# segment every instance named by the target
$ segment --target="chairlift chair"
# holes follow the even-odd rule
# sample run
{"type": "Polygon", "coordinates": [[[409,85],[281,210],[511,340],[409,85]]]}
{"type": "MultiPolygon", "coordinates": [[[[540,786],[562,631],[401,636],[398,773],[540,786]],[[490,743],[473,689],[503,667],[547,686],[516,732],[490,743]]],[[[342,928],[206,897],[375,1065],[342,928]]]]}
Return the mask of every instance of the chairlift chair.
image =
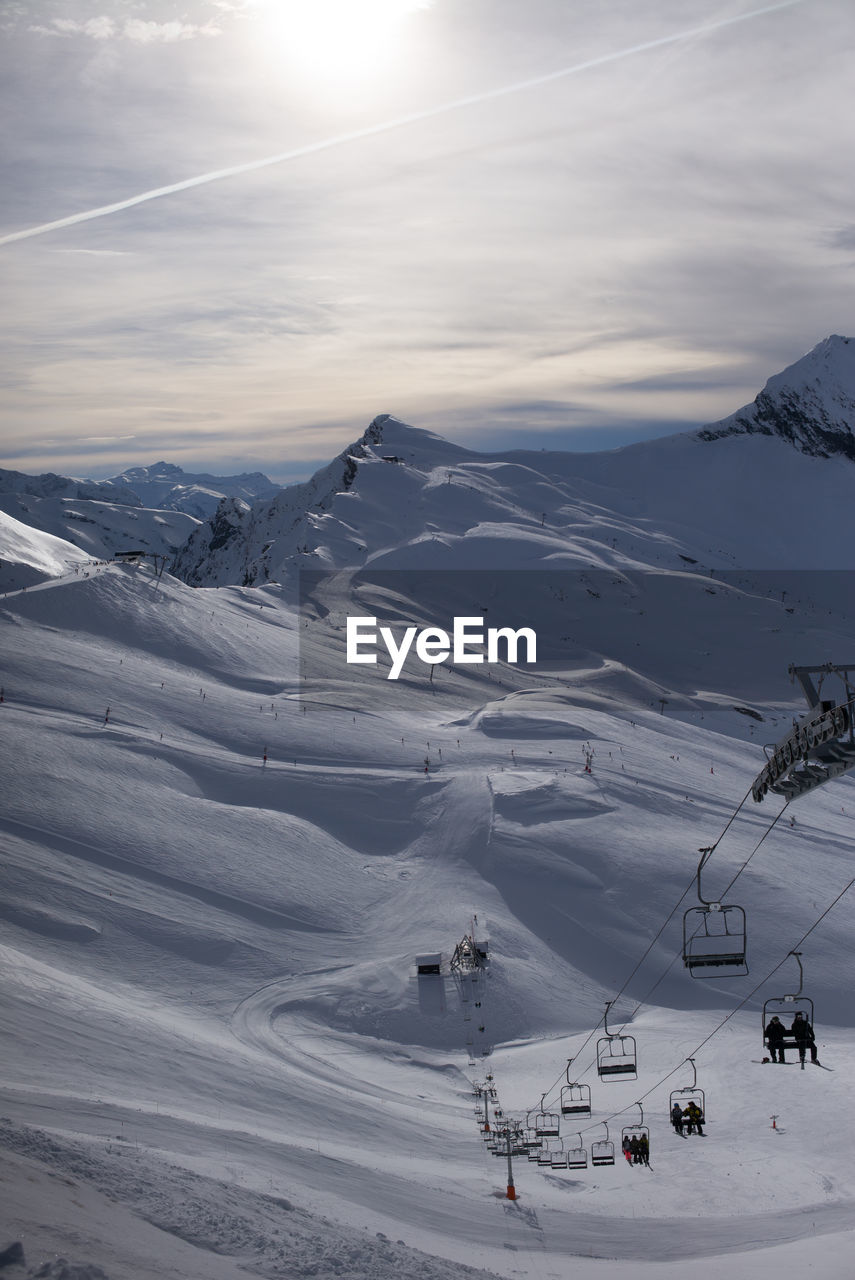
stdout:
{"type": "Polygon", "coordinates": [[[591,1095],[590,1086],[570,1080],[572,1059],[568,1063],[566,1071],[567,1084],[562,1086],[560,1096],[560,1110],[562,1116],[578,1115],[583,1117],[591,1115],[591,1095]]]}
{"type": "Polygon", "coordinates": [[[683,916],[683,961],[691,976],[701,978],[736,976],[745,976],[748,972],[746,960],[746,914],[741,906],[706,900],[701,893],[701,870],[716,846],[702,849],[697,874],[697,886],[700,905],[688,909],[683,916]]]}
{"type": "Polygon", "coordinates": [[[615,1165],[614,1143],[609,1139],[608,1124],[604,1122],[604,1126],[606,1130],[606,1138],[603,1140],[593,1141],[591,1149],[591,1165],[596,1166],[615,1165]]]}
{"type": "Polygon", "coordinates": [[[802,993],[803,981],[803,970],[801,960],[801,952],[793,951],[788,954],[795,957],[799,967],[800,980],[797,992],[779,997],[769,998],[764,1002],[762,1016],[762,1031],[764,1048],[767,1048],[765,1030],[772,1016],[777,1015],[785,1025],[785,1035],[782,1048],[798,1048],[796,1041],[789,1030],[797,1013],[802,1013],[812,1027],[814,1022],[814,1002],[802,993]]]}
{"type": "Polygon", "coordinates": [[[579,1169],[588,1168],[588,1152],[583,1143],[581,1133],[578,1136],[579,1141],[577,1146],[572,1147],[567,1149],[568,1168],[579,1169]]]}
{"type": "Polygon", "coordinates": [[[597,1069],[599,1077],[606,1082],[616,1079],[637,1079],[636,1042],[634,1036],[610,1033],[607,1024],[608,1011],[612,1001],[606,1003],[604,1018],[604,1036],[597,1041],[597,1069]]]}
{"type": "Polygon", "coordinates": [[[643,1137],[647,1139],[649,1149],[649,1128],[644,1123],[644,1114],[641,1102],[637,1102],[640,1112],[640,1120],[638,1124],[628,1124],[623,1127],[621,1136],[623,1145],[623,1140],[627,1138],[631,1139],[635,1137],[639,1138],[643,1137]]]}
{"type": "Polygon", "coordinates": [[[568,1168],[568,1154],[562,1143],[554,1148],[550,1150],[551,1160],[551,1167],[554,1169],[564,1169],[568,1168]]]}
{"type": "Polygon", "coordinates": [[[693,1058],[686,1059],[693,1067],[693,1085],[671,1091],[669,1102],[669,1119],[675,1103],[679,1104],[682,1112],[688,1106],[690,1102],[694,1101],[702,1113],[702,1123],[706,1118],[705,1093],[697,1084],[697,1072],[693,1058]]]}
{"type": "Polygon", "coordinates": [[[534,1113],[534,1122],[533,1126],[536,1134],[542,1138],[557,1137],[560,1133],[560,1118],[558,1114],[546,1112],[544,1104],[546,1095],[543,1095],[541,1102],[541,1110],[534,1113]]]}

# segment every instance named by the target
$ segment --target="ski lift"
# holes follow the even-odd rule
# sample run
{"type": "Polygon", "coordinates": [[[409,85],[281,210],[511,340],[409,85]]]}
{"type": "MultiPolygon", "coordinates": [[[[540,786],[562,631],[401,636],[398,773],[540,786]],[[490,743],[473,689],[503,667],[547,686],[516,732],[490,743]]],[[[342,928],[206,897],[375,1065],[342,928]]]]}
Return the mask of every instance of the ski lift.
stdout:
{"type": "Polygon", "coordinates": [[[572,1147],[567,1149],[568,1168],[579,1169],[588,1167],[588,1153],[587,1149],[583,1143],[581,1132],[577,1135],[579,1140],[577,1146],[572,1147]]]}
{"type": "Polygon", "coordinates": [[[604,1018],[604,1036],[597,1041],[597,1068],[599,1077],[606,1081],[617,1078],[637,1079],[636,1043],[634,1037],[609,1032],[607,1024],[608,1010],[613,1002],[606,1002],[604,1018]]]}
{"type": "Polygon", "coordinates": [[[562,1086],[560,1096],[560,1110],[562,1116],[576,1115],[585,1117],[591,1115],[591,1091],[588,1085],[572,1081],[569,1074],[573,1059],[569,1059],[566,1071],[567,1084],[562,1086]]]}
{"type": "Polygon", "coordinates": [[[516,1126],[511,1132],[510,1155],[518,1157],[528,1156],[528,1147],[525,1138],[524,1131],[516,1126]]]}
{"type": "Polygon", "coordinates": [[[545,1095],[543,1095],[541,1101],[541,1108],[539,1112],[534,1112],[533,1127],[536,1135],[541,1138],[556,1137],[560,1134],[560,1119],[558,1114],[546,1112],[544,1107],[545,1095]]]}
{"type": "Polygon", "coordinates": [[[552,1169],[564,1169],[568,1168],[568,1154],[562,1142],[550,1150],[551,1162],[552,1169]]]}
{"type": "Polygon", "coordinates": [[[692,977],[710,977],[743,976],[748,973],[746,958],[746,917],[742,906],[707,901],[701,893],[701,870],[716,846],[711,846],[700,850],[702,855],[697,870],[697,889],[700,906],[689,908],[683,917],[683,960],[692,977]]]}
{"type": "Polygon", "coordinates": [[[593,1166],[597,1166],[614,1165],[615,1161],[614,1150],[614,1144],[609,1138],[608,1122],[603,1122],[606,1132],[606,1138],[603,1140],[593,1141],[591,1149],[591,1162],[593,1166]]]}
{"type": "Polygon", "coordinates": [[[854,689],[846,666],[827,663],[819,667],[789,666],[791,680],[799,679],[808,704],[808,715],[795,725],[788,735],[777,743],[766,747],[767,763],[752,785],[754,801],[761,802],[769,791],[783,796],[789,801],[855,768],[855,717],[852,712],[854,689]],[[838,705],[834,699],[822,699],[822,686],[826,675],[839,675],[844,683],[846,701],[838,705]],[[819,675],[819,687],[815,686],[812,677],[819,675]]]}
{"type": "Polygon", "coordinates": [[[548,1143],[544,1142],[537,1154],[537,1162],[540,1167],[551,1167],[552,1159],[551,1151],[548,1143]]]}
{"type": "Polygon", "coordinates": [[[675,1104],[679,1105],[682,1111],[691,1102],[695,1102],[701,1112],[702,1118],[706,1119],[705,1095],[703,1090],[697,1086],[697,1073],[694,1058],[685,1059],[693,1066],[693,1084],[673,1091],[670,1095],[669,1108],[669,1118],[675,1104]]]}
{"type": "Polygon", "coordinates": [[[642,1103],[639,1101],[634,1104],[639,1107],[640,1115],[640,1120],[638,1124],[630,1124],[623,1127],[622,1132],[622,1145],[624,1139],[640,1138],[644,1137],[647,1141],[649,1150],[649,1129],[644,1123],[644,1115],[642,1103]]]}
{"type": "Polygon", "coordinates": [[[797,951],[787,953],[795,957],[799,968],[799,986],[797,992],[776,998],[769,998],[764,1002],[762,1018],[763,1043],[766,1048],[765,1029],[771,1017],[776,1014],[783,1022],[786,1017],[784,1041],[783,1039],[782,1048],[798,1048],[797,1043],[791,1032],[791,1025],[797,1013],[801,1013],[812,1026],[814,1021],[814,1005],[812,1000],[802,994],[803,982],[803,969],[800,957],[802,953],[797,951]]]}
{"type": "Polygon", "coordinates": [[[536,1146],[529,1146],[527,1150],[527,1159],[531,1162],[539,1162],[539,1157],[543,1144],[539,1138],[536,1146]]]}

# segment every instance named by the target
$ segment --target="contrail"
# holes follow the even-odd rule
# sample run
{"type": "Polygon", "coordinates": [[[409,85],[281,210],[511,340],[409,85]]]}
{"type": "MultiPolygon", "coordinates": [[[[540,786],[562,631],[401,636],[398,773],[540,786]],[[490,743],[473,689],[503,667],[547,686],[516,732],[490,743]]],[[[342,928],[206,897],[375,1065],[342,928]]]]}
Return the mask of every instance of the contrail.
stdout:
{"type": "Polygon", "coordinates": [[[432,107],[409,113],[387,121],[329,137],[325,139],[259,159],[212,171],[147,191],[116,202],[22,230],[0,236],[1,246],[123,211],[141,204],[203,185],[300,158],[430,119],[471,106],[514,94],[654,49],[714,32],[723,28],[803,3],[805,0],[779,0],[779,2],[683,31],[661,37],[528,79],[460,98],[432,107]]]}

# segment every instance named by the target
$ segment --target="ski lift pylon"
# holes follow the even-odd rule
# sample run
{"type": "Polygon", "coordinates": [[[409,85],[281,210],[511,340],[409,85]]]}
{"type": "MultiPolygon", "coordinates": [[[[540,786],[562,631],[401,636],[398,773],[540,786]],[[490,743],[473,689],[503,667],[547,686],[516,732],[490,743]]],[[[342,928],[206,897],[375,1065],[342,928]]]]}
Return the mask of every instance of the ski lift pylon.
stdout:
{"type": "Polygon", "coordinates": [[[855,717],[853,713],[854,690],[848,672],[855,664],[842,665],[827,663],[819,667],[789,666],[791,680],[799,679],[808,704],[808,714],[784,739],[766,749],[767,763],[752,785],[754,801],[761,802],[769,791],[783,796],[789,801],[855,768],[855,717]],[[846,701],[838,705],[834,700],[821,698],[822,684],[826,674],[837,674],[843,679],[846,701]],[[819,689],[814,685],[812,676],[820,676],[819,689]]]}

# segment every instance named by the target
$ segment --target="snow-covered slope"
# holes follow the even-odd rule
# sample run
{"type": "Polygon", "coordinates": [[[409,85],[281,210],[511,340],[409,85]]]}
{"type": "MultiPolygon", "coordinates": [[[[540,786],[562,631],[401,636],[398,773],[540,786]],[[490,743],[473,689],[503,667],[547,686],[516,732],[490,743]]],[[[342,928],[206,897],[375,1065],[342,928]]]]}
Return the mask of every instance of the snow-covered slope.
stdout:
{"type": "Polygon", "coordinates": [[[82,501],[59,497],[35,496],[16,492],[0,493],[0,511],[32,528],[69,542],[93,558],[111,558],[116,551],[141,550],[154,555],[171,557],[197,526],[199,521],[180,511],[154,510],[135,505],[90,500],[82,501]]]}
{"type": "Polygon", "coordinates": [[[76,571],[89,562],[90,557],[83,551],[69,542],[35,529],[0,511],[0,589],[4,592],[21,589],[47,579],[61,578],[76,571]]]}
{"type": "Polygon", "coordinates": [[[175,559],[174,572],[192,585],[258,584],[284,578],[291,568],[378,567],[548,569],[564,566],[609,566],[628,561],[671,569],[689,563],[709,568],[849,568],[853,560],[846,518],[855,488],[853,425],[855,418],[855,341],[831,337],[770,383],[752,406],[715,427],[600,453],[515,452],[479,455],[385,415],[376,418],[358,441],[307,483],[289,488],[271,502],[223,503],[213,518],[196,530],[175,559]]]}
{"type": "MultiPolygon", "coordinates": [[[[793,803],[751,801],[750,784],[804,705],[786,667],[851,659],[855,593],[845,525],[852,462],[807,456],[784,440],[748,433],[707,441],[689,436],[605,455],[509,454],[487,459],[386,418],[309,483],[245,510],[235,499],[219,511],[218,546],[195,546],[200,575],[258,579],[286,569],[283,585],[194,587],[144,565],[92,564],[0,599],[3,656],[0,947],[0,1115],[7,1239],[22,1241],[30,1274],[63,1278],[59,1255],[80,1266],[76,1280],[237,1279],[241,1276],[447,1280],[468,1275],[605,1280],[805,1274],[848,1280],[855,1234],[855,1174],[851,1163],[853,778],[840,778],[793,803]],[[406,668],[399,681],[342,667],[343,615],[366,608],[423,625],[461,607],[501,623],[513,607],[544,637],[534,666],[406,668]],[[560,1120],[562,1142],[587,1148],[642,1118],[650,1130],[652,1170],[618,1164],[563,1171],[514,1157],[517,1200],[507,1199],[507,1165],[484,1146],[473,1089],[491,1071],[499,1106],[522,1123],[558,1109],[568,1063],[592,1092],[592,1115],[560,1120]],[[747,911],[749,975],[693,980],[682,964],[682,912],[696,904],[699,849],[714,845],[701,890],[747,911]],[[823,1065],[772,1073],[762,1061],[762,1005],[798,988],[793,950],[800,952],[823,1065]],[[637,1042],[638,1079],[600,1081],[595,1064],[607,1000],[610,1024],[637,1042]],[[670,1093],[693,1085],[692,1059],[706,1097],[707,1136],[681,1139],[669,1127],[670,1093]],[[455,945],[470,931],[489,944],[489,969],[464,982],[449,969],[455,945]],[[362,572],[310,578],[297,611],[293,565],[361,567],[362,572]],[[813,522],[798,542],[792,500],[798,477],[813,522]],[[440,952],[442,974],[418,978],[415,956],[440,952]]],[[[58,575],[71,553],[7,520],[3,559],[58,575]]],[[[845,697],[844,682],[829,674],[822,696],[845,697]]]]}
{"type": "Polygon", "coordinates": [[[711,652],[671,672],[668,702],[649,664],[693,643],[694,611],[650,594],[636,613],[564,575],[579,636],[566,669],[371,686],[343,682],[325,631],[306,630],[278,588],[195,590],[143,567],[104,566],[96,576],[5,598],[0,616],[5,656],[4,891],[0,915],[3,1142],[19,1178],[6,1231],[25,1238],[30,1265],[59,1254],[121,1276],[238,1276],[240,1266],[264,1275],[462,1278],[467,1263],[507,1277],[573,1273],[585,1280],[625,1280],[691,1272],[705,1280],[743,1269],[764,1280],[811,1261],[823,1280],[841,1280],[855,1224],[848,1075],[855,1065],[851,1042],[851,902],[832,904],[849,881],[853,783],[844,779],[800,801],[764,836],[781,803],[739,808],[768,741],[785,730],[799,702],[786,680],[783,654],[839,657],[851,642],[853,595],[808,593],[792,578],[787,604],[690,575],[658,575],[676,590],[697,589],[711,652]],[[559,1173],[514,1160],[518,1201],[505,1200],[506,1168],[483,1148],[470,1083],[492,1070],[503,1107],[523,1117],[545,1096],[555,1106],[567,1059],[593,1088],[594,1114],[566,1129],[589,1144],[638,1118],[638,1097],[651,1132],[654,1172],[617,1166],[559,1173]],[[680,915],[691,899],[698,847],[722,836],[704,886],[718,893],[739,872],[732,894],[749,912],[751,977],[694,982],[679,965],[680,915]],[[776,1073],[759,1064],[761,1002],[796,987],[789,949],[801,943],[823,1059],[836,1070],[776,1073]],[[449,977],[418,981],[415,954],[451,950],[476,917],[493,956],[477,1003],[449,977]],[[605,1002],[621,992],[611,1025],[627,1021],[640,1049],[638,1081],[598,1085],[592,1059],[605,1002]],[[708,1137],[684,1142],[668,1129],[669,1091],[691,1083],[690,1055],[707,1096],[708,1137]],[[313,647],[311,696],[299,699],[297,641],[313,647]],[[49,1185],[48,1170],[79,1183],[75,1209],[49,1185]],[[606,656],[635,649],[638,666],[606,656]]]}

